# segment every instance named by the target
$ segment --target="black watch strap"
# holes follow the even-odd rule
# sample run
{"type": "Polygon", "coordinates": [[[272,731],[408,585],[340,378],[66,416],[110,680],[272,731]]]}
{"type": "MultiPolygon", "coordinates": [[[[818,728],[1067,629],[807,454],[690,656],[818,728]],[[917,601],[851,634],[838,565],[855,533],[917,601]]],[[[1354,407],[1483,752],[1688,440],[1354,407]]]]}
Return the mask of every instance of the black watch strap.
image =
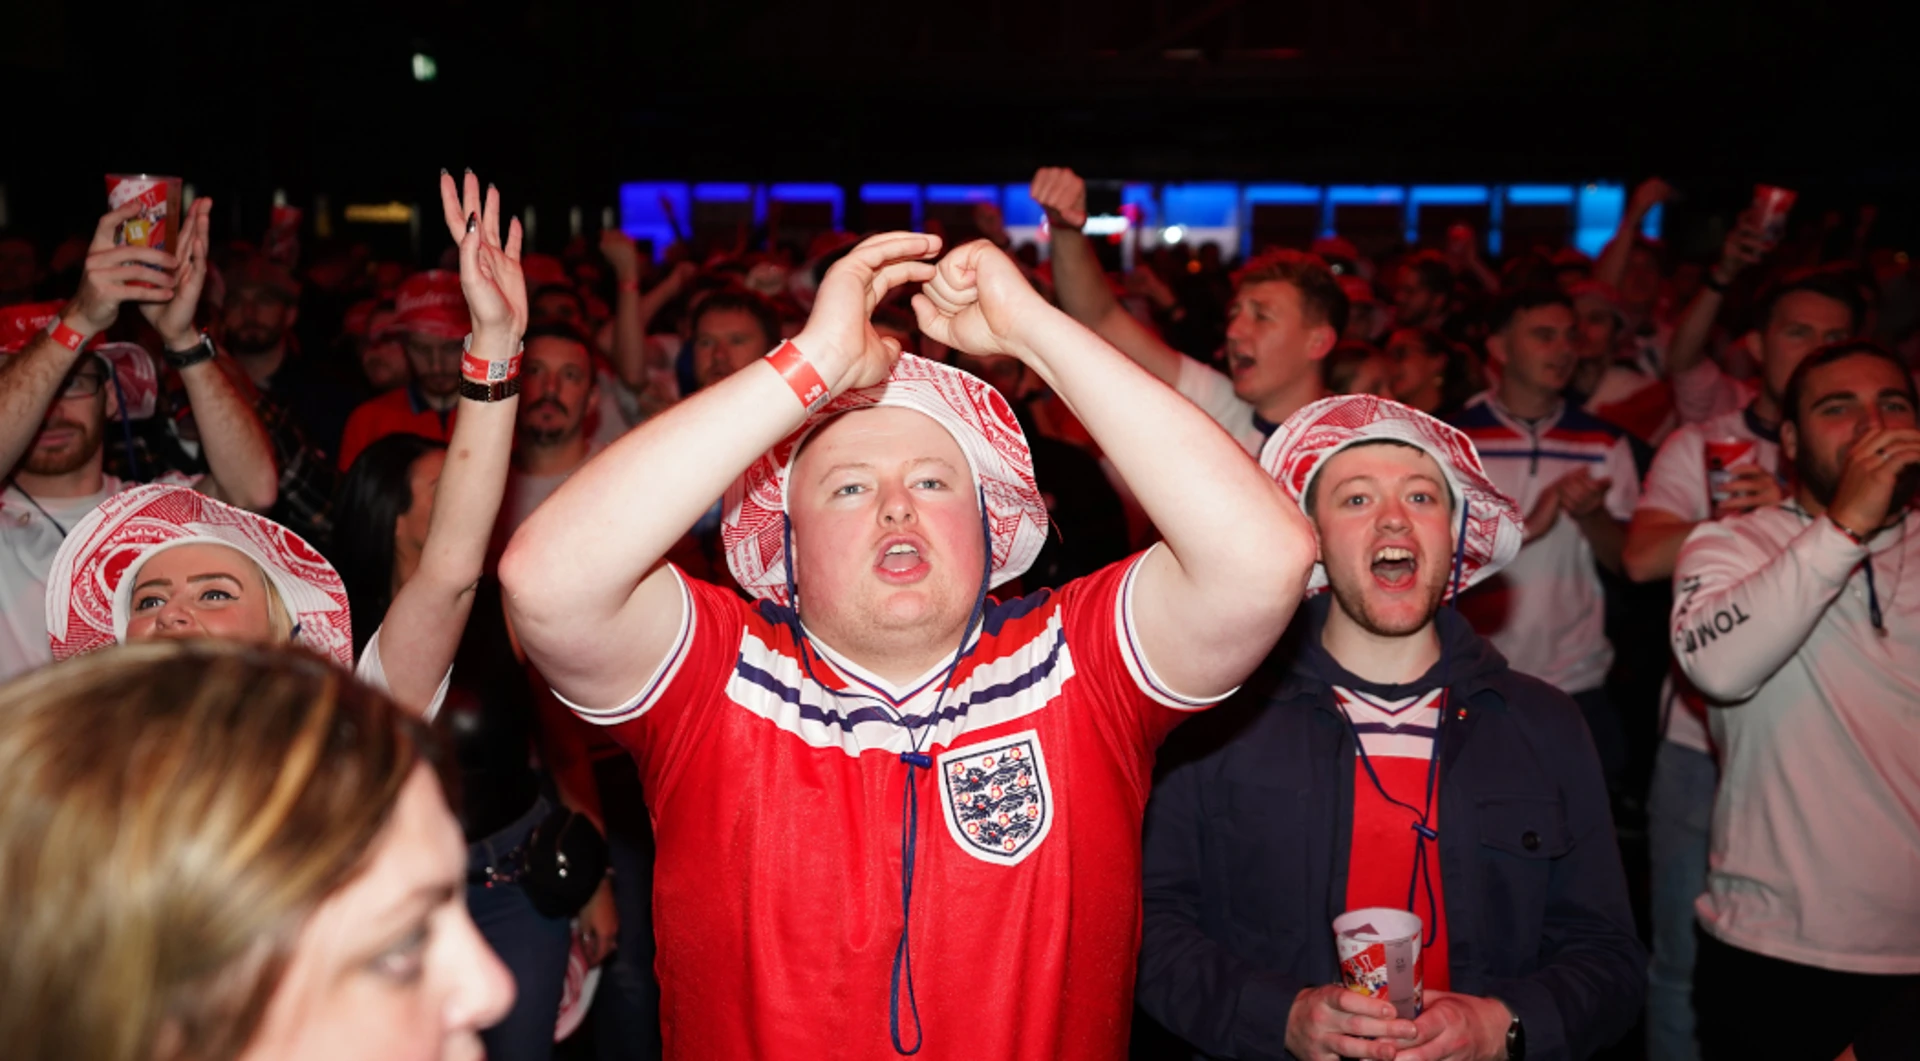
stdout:
{"type": "Polygon", "coordinates": [[[217,352],[213,341],[210,336],[203,332],[196,343],[181,352],[168,348],[164,350],[165,359],[172,368],[181,369],[205,362],[215,357],[217,352]]]}
{"type": "Polygon", "coordinates": [[[485,383],[477,382],[463,376],[460,381],[458,393],[462,397],[481,402],[497,402],[518,394],[520,389],[520,382],[517,376],[504,380],[485,383]]]}
{"type": "Polygon", "coordinates": [[[1507,1061],[1525,1061],[1526,1051],[1526,1040],[1524,1026],[1519,1016],[1514,1015],[1509,1025],[1506,1037],[1506,1053],[1507,1061]]]}

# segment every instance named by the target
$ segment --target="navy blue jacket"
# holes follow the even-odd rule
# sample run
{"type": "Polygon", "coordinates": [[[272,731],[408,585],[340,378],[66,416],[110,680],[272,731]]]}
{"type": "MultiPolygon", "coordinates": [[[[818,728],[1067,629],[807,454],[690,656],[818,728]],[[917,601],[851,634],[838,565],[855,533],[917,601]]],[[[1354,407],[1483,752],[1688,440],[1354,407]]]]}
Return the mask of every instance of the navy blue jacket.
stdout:
{"type": "Polygon", "coordinates": [[[1404,687],[1383,687],[1346,674],[1319,643],[1330,601],[1324,595],[1304,605],[1288,637],[1236,700],[1181,728],[1160,757],[1166,768],[1145,814],[1144,925],[1136,999],[1148,1014],[1206,1054],[1226,1058],[1284,1058],[1288,1014],[1299,991],[1339,980],[1331,922],[1345,907],[1355,780],[1355,749],[1330,684],[1401,697],[1434,688],[1444,667],[1451,700],[1439,730],[1438,853],[1447,931],[1451,991],[1503,1000],[1525,1024],[1529,1061],[1586,1058],[1626,1034],[1644,1003],[1647,955],[1637,936],[1597,755],[1581,715],[1567,694],[1509,669],[1503,657],[1449,608],[1436,616],[1445,652],[1432,673],[1404,687]]]}

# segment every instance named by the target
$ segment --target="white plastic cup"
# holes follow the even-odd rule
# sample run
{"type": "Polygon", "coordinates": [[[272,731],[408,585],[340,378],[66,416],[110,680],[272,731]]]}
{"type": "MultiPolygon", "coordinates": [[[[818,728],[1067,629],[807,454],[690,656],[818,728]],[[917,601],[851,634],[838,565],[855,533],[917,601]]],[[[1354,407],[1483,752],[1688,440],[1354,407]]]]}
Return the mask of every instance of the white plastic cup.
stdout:
{"type": "Polygon", "coordinates": [[[1423,1007],[1423,979],[1421,963],[1422,919],[1411,912],[1389,908],[1364,908],[1346,912],[1332,922],[1344,986],[1349,990],[1374,998],[1384,998],[1394,1004],[1397,1018],[1410,1020],[1419,1016],[1423,1007]]]}

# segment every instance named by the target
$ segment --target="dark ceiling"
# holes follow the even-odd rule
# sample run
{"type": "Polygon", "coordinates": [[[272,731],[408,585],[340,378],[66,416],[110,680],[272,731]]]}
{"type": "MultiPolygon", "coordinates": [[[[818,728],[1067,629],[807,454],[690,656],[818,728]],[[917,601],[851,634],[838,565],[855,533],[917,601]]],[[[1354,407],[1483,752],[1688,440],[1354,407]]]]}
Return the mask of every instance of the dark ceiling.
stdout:
{"type": "Polygon", "coordinates": [[[270,188],[349,201],[422,198],[438,165],[472,165],[514,195],[557,206],[607,204],[622,178],[1020,179],[1041,163],[1066,162],[1094,175],[1148,179],[1252,178],[1395,181],[1633,178],[1659,171],[1702,198],[1737,197],[1757,178],[1790,182],[1838,200],[1894,199],[1915,189],[1913,41],[1882,7],[1837,5],[1790,14],[1760,3],[1520,0],[975,0],[971,3],[785,3],[703,0],[673,5],[577,0],[517,5],[483,0],[377,0],[170,7],[150,1],[123,9],[78,3],[14,4],[0,19],[0,53],[17,121],[0,161],[16,226],[93,211],[101,172],[114,167],[185,173],[203,190],[262,211],[270,188]],[[415,83],[409,61],[416,51],[434,56],[437,80],[415,83]]]}

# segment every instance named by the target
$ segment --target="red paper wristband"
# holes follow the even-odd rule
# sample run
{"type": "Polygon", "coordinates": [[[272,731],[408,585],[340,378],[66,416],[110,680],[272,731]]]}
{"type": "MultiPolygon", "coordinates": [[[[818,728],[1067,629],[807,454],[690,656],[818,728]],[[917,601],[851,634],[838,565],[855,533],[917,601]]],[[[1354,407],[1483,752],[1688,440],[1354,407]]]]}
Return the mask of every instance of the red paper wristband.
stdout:
{"type": "Polygon", "coordinates": [[[621,292],[639,292],[641,287],[640,282],[635,279],[623,279],[618,281],[617,286],[617,290],[621,292]]]}
{"type": "Polygon", "coordinates": [[[518,353],[503,361],[497,361],[480,358],[468,352],[463,354],[461,364],[462,377],[477,383],[494,383],[514,379],[520,374],[522,355],[518,353]]]}
{"type": "Polygon", "coordinates": [[[803,353],[790,341],[783,341],[765,360],[776,370],[809,412],[815,411],[830,398],[830,391],[814,367],[806,359],[803,353]]]}
{"type": "Polygon", "coordinates": [[[49,334],[54,341],[71,351],[78,351],[87,342],[89,337],[66,325],[64,321],[57,320],[49,330],[49,334]]]}

